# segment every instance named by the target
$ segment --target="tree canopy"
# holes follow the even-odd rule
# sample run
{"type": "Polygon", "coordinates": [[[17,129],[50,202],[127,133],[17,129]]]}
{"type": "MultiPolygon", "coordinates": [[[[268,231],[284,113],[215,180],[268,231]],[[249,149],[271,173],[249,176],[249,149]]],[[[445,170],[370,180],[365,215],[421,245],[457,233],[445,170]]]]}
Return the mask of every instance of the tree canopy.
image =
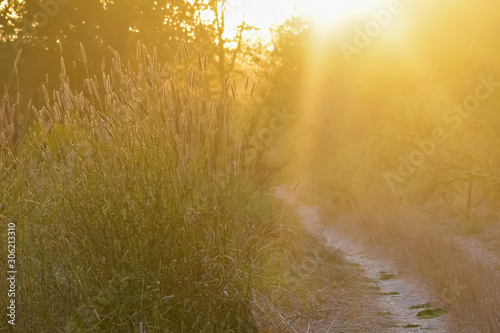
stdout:
{"type": "Polygon", "coordinates": [[[150,48],[154,47],[170,49],[159,53],[164,55],[175,54],[182,41],[207,53],[217,64],[214,68],[218,68],[221,82],[228,73],[234,60],[228,57],[225,51],[227,41],[223,38],[225,1],[185,0],[160,1],[150,0],[127,1],[99,0],[47,0],[38,2],[7,0],[0,10],[0,76],[3,83],[8,82],[13,69],[12,65],[19,50],[23,53],[20,62],[18,76],[23,92],[29,95],[43,82],[47,84],[57,83],[57,78],[47,77],[47,73],[59,73],[60,59],[61,55],[68,61],[81,59],[80,42],[89,56],[89,66],[101,66],[101,59],[109,54],[109,45],[125,59],[135,57],[137,41],[150,48]],[[203,20],[202,14],[207,11],[213,11],[214,22],[203,20]]]}

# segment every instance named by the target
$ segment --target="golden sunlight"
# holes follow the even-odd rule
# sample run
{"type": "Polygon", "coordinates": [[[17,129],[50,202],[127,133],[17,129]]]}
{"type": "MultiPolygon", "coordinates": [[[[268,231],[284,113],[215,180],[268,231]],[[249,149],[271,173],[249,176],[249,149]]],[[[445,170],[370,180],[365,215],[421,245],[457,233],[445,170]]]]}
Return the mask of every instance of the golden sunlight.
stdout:
{"type": "MultiPolygon", "coordinates": [[[[378,8],[384,5],[388,5],[386,0],[353,0],[349,1],[341,0],[335,0],[331,1],[325,0],[310,0],[308,1],[300,1],[302,5],[307,11],[319,24],[328,26],[333,25],[378,8]]],[[[389,5],[392,2],[400,2],[398,1],[389,1],[389,5]]]]}
{"type": "Polygon", "coordinates": [[[258,29],[257,37],[269,37],[270,33],[269,29],[274,25],[284,22],[286,18],[294,14],[299,14],[301,15],[306,13],[297,0],[286,1],[286,0],[273,1],[259,0],[250,1],[244,0],[236,0],[232,1],[228,1],[226,5],[226,24],[227,28],[226,33],[226,37],[234,37],[238,27],[244,19],[247,24],[258,29]]]}
{"type": "Polygon", "coordinates": [[[282,23],[286,18],[292,15],[310,16],[321,26],[327,28],[350,19],[356,16],[365,14],[371,11],[382,7],[397,6],[400,1],[372,0],[353,0],[349,1],[341,0],[279,0],[273,1],[259,0],[249,1],[238,0],[227,2],[227,36],[230,37],[234,35],[238,25],[241,23],[243,16],[249,25],[253,26],[259,29],[261,37],[269,34],[269,29],[274,25],[282,23]]]}

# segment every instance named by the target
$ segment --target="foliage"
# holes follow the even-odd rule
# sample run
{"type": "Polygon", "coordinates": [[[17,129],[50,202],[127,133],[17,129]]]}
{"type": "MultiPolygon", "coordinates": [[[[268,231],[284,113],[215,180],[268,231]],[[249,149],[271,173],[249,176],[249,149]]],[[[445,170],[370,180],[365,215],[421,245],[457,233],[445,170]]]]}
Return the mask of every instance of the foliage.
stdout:
{"type": "Polygon", "coordinates": [[[311,36],[312,38],[313,25],[310,19],[298,16],[295,16],[288,19],[282,24],[275,27],[272,32],[272,41],[268,48],[264,50],[263,54],[254,59],[259,65],[259,74],[262,78],[265,86],[262,90],[262,99],[264,104],[271,108],[281,108],[285,106],[294,112],[300,103],[300,98],[307,69],[308,52],[312,44],[311,36]]]}

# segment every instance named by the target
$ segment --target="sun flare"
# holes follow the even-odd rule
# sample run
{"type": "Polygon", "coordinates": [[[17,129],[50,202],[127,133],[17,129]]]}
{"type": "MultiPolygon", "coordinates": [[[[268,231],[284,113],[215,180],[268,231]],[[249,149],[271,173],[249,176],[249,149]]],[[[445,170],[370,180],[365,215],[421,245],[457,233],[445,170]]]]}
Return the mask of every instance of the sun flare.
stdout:
{"type": "Polygon", "coordinates": [[[382,0],[353,0],[349,1],[341,0],[335,0],[331,1],[325,0],[311,0],[307,1],[304,1],[304,7],[318,23],[327,25],[334,24],[347,20],[358,15],[361,15],[382,6],[382,5],[388,1],[382,0]]]}
{"type": "Polygon", "coordinates": [[[310,16],[321,27],[328,28],[335,25],[340,24],[354,17],[368,13],[376,9],[389,5],[387,0],[320,0],[276,0],[274,1],[262,0],[247,1],[236,1],[228,2],[226,11],[228,28],[227,34],[232,35],[237,27],[241,23],[243,16],[248,24],[259,29],[261,36],[267,35],[269,28],[274,25],[282,23],[285,19],[291,15],[310,16]]]}

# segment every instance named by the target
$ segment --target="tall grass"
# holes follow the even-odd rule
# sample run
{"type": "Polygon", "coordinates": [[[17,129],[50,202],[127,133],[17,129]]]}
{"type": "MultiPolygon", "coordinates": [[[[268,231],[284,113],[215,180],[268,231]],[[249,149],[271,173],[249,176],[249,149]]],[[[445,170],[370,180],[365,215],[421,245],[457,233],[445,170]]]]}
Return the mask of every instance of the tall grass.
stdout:
{"type": "MultiPolygon", "coordinates": [[[[46,105],[32,108],[37,122],[13,154],[13,147],[2,143],[2,157],[0,161],[0,215],[4,232],[8,221],[15,222],[17,230],[18,304],[18,321],[16,327],[19,332],[139,332],[141,325],[146,331],[179,332],[203,331],[212,332],[253,330],[255,326],[249,304],[252,295],[264,288],[262,277],[270,264],[277,233],[273,206],[265,196],[259,196],[251,182],[253,169],[247,162],[243,168],[243,148],[252,135],[247,115],[235,111],[231,105],[234,97],[209,97],[206,91],[206,59],[190,56],[186,45],[167,63],[159,63],[156,48],[151,55],[139,43],[136,61],[125,63],[111,48],[112,58],[103,63],[101,72],[93,75],[87,67],[87,57],[82,46],[83,65],[88,73],[81,89],[74,89],[76,83],[66,73],[66,60],[61,58],[60,86],[52,91],[43,86],[46,105]]],[[[3,101],[3,113],[11,109],[7,95],[3,101]]],[[[0,287],[6,291],[6,276],[2,269],[0,287]]],[[[2,135],[12,133],[8,124],[1,127],[2,135]]],[[[4,268],[6,258],[2,254],[0,262],[4,268]]]]}

